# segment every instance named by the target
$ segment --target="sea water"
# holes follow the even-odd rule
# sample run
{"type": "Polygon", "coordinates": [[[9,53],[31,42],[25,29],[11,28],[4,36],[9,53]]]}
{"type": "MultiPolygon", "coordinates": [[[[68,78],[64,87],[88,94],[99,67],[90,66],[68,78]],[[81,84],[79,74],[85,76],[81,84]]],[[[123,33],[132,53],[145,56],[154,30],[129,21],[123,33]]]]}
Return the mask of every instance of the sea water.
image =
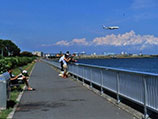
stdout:
{"type": "Polygon", "coordinates": [[[148,72],[153,73],[157,73],[158,75],[158,58],[118,58],[112,59],[113,58],[109,59],[79,59],[78,62],[79,63],[89,64],[101,66],[116,68],[126,69],[134,71],[148,72]]]}

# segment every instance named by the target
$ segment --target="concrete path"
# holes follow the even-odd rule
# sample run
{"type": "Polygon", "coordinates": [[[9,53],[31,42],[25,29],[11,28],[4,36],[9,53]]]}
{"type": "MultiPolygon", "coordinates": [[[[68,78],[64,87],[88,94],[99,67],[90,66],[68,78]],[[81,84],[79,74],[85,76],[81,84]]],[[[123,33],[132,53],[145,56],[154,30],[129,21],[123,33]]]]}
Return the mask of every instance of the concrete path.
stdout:
{"type": "Polygon", "coordinates": [[[25,91],[23,96],[22,97],[19,107],[17,109],[13,118],[16,119],[133,119],[133,116],[122,110],[110,103],[100,96],[97,95],[83,86],[77,82],[69,79],[64,79],[60,77],[58,77],[58,72],[55,71],[50,65],[40,62],[38,62],[35,66],[35,67],[30,78],[30,82],[31,86],[37,89],[36,91],[25,91]]]}

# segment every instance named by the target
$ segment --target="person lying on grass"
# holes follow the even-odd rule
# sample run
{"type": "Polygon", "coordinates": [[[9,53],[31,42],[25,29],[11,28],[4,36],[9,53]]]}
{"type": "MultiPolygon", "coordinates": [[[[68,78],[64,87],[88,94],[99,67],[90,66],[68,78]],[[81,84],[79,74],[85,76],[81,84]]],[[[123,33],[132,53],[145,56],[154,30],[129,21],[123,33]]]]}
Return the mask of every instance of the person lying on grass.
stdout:
{"type": "MultiPolygon", "coordinates": [[[[12,74],[12,68],[8,68],[8,72],[10,75],[10,80],[12,84],[18,84],[18,81],[19,75],[15,76],[12,74]]],[[[29,83],[27,79],[29,78],[25,77],[27,76],[21,75],[22,79],[26,85],[27,86],[27,90],[30,91],[36,90],[34,88],[30,87],[29,83]]]]}

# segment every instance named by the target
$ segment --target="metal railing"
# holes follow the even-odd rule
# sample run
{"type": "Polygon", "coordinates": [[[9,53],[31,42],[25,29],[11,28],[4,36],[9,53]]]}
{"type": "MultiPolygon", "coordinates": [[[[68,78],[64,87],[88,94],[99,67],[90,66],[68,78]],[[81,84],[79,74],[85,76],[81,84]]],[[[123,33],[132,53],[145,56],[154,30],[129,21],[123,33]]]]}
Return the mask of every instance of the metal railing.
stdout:
{"type": "MultiPolygon", "coordinates": [[[[120,96],[122,96],[143,106],[144,108],[144,118],[146,118],[148,117],[147,110],[148,109],[152,110],[157,113],[158,113],[158,74],[142,72],[126,70],[117,68],[105,67],[100,66],[77,63],[75,64],[69,64],[69,68],[68,71],[72,74],[83,79],[83,84],[85,79],[86,80],[90,82],[90,85],[95,84],[101,87],[101,93],[103,90],[103,88],[107,90],[111,91],[117,95],[117,100],[119,104],[120,100],[120,96]]],[[[60,63],[52,61],[48,61],[46,62],[53,65],[56,67],[60,68],[60,63]]]]}
{"type": "Polygon", "coordinates": [[[0,110],[6,109],[7,107],[7,102],[10,98],[10,91],[9,82],[10,76],[8,72],[6,72],[0,75],[0,110]]]}

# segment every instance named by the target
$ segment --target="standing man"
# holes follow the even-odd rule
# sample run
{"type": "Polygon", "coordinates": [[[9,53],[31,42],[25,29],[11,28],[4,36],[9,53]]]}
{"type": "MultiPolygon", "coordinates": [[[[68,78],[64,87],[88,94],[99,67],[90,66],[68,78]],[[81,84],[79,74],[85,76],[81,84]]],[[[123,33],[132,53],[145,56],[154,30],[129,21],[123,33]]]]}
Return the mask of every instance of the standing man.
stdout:
{"type": "Polygon", "coordinates": [[[63,61],[65,56],[63,55],[62,55],[59,60],[61,68],[61,74],[62,74],[64,70],[63,67],[64,62],[63,61]]]}
{"type": "Polygon", "coordinates": [[[65,55],[62,56],[59,60],[59,61],[61,64],[61,73],[58,75],[64,77],[62,78],[67,78],[67,71],[68,67],[67,64],[70,60],[69,55],[69,51],[67,51],[65,55]]]}

